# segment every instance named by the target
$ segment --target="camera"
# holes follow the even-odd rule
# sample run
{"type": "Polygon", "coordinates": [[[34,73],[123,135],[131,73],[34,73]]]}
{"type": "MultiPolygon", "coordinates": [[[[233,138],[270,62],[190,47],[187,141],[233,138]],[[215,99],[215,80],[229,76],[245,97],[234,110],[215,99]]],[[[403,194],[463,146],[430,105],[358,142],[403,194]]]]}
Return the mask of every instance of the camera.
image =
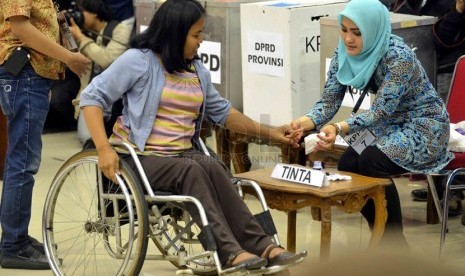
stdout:
{"type": "Polygon", "coordinates": [[[67,10],[66,11],[65,16],[67,21],[71,24],[71,18],[73,18],[74,22],[81,28],[83,27],[84,23],[84,17],[82,11],[81,11],[76,7],[76,3],[74,1],[72,2],[71,3],[70,8],[67,10]]]}

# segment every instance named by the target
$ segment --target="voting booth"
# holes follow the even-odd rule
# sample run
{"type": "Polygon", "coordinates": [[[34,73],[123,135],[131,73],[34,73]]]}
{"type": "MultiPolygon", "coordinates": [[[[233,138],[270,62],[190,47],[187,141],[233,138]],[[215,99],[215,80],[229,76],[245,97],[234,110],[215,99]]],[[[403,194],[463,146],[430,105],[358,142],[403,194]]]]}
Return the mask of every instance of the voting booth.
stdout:
{"type": "MultiPolygon", "coordinates": [[[[230,100],[233,106],[237,109],[243,111],[242,90],[241,42],[240,21],[240,5],[243,3],[259,2],[261,0],[238,0],[218,1],[208,0],[206,1],[198,1],[203,5],[206,10],[207,15],[206,24],[204,30],[204,40],[200,47],[198,52],[203,62],[211,74],[213,83],[222,96],[230,100]]],[[[137,33],[146,29],[155,12],[163,2],[162,0],[137,0],[134,2],[135,8],[137,33]]]]}
{"type": "MultiPolygon", "coordinates": [[[[434,40],[432,30],[432,26],[438,18],[430,16],[420,16],[405,14],[390,13],[390,17],[392,33],[397,35],[403,38],[405,43],[412,48],[425,70],[431,83],[436,87],[436,78],[437,66],[434,40]]],[[[320,89],[322,94],[326,78],[326,74],[332,57],[337,46],[340,35],[338,22],[336,16],[331,16],[320,19],[321,33],[320,78],[320,89]]],[[[360,95],[355,92],[353,99],[347,92],[342,105],[342,106],[332,121],[341,121],[350,116],[352,109],[360,95]]],[[[370,94],[367,94],[360,109],[368,109],[372,101],[370,94]]]]}
{"type": "Polygon", "coordinates": [[[242,76],[244,113],[259,122],[276,126],[286,123],[305,114],[309,109],[320,97],[320,26],[319,21],[323,18],[335,15],[345,7],[346,1],[314,0],[303,0],[301,1],[273,1],[244,4],[240,7],[241,36],[242,40],[242,76]]]}

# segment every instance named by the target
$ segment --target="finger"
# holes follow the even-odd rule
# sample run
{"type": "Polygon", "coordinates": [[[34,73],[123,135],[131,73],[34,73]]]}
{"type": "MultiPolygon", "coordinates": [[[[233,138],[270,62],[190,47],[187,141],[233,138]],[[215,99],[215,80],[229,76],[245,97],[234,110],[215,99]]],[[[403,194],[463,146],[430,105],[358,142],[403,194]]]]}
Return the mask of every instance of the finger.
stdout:
{"type": "Polygon", "coordinates": [[[119,162],[117,162],[117,164],[115,168],[115,173],[119,175],[121,175],[121,171],[119,166],[119,162]]]}
{"type": "Polygon", "coordinates": [[[299,123],[292,122],[291,125],[292,129],[297,130],[304,129],[300,126],[302,125],[299,123]]]}

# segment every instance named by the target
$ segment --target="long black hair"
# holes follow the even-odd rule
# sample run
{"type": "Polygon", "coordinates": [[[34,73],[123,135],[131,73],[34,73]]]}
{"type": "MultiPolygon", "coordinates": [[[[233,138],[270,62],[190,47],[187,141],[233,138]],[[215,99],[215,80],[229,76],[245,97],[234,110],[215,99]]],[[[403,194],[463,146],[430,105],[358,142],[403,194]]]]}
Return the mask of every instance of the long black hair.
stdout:
{"type": "MultiPolygon", "coordinates": [[[[191,60],[184,60],[184,47],[187,35],[192,25],[206,15],[206,11],[197,0],[168,0],[159,7],[148,27],[144,32],[134,37],[131,42],[131,48],[135,48],[142,49],[147,48],[160,55],[164,68],[170,73],[177,71],[190,71],[189,66],[191,60]]],[[[197,55],[194,59],[198,59],[197,55]]]]}

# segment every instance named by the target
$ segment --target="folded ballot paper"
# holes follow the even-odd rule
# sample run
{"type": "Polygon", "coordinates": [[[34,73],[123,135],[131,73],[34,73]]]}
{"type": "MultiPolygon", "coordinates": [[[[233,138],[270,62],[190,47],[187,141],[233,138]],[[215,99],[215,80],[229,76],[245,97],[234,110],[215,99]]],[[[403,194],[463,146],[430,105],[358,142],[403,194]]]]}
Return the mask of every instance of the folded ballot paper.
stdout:
{"type": "MultiPolygon", "coordinates": [[[[313,133],[304,138],[305,150],[305,154],[308,154],[313,152],[317,144],[317,142],[321,140],[321,139],[317,137],[318,133],[313,133]]],[[[325,134],[324,132],[320,132],[319,134],[323,136],[325,136],[325,134]]]]}
{"type": "MultiPolygon", "coordinates": [[[[305,151],[305,155],[306,154],[312,153],[315,149],[317,142],[321,140],[317,137],[317,133],[312,133],[304,138],[305,151]]],[[[346,148],[349,146],[348,145],[343,138],[339,135],[338,135],[334,144],[335,147],[340,148],[346,148]]],[[[320,136],[325,136],[325,132],[319,132],[320,136]]]]}

